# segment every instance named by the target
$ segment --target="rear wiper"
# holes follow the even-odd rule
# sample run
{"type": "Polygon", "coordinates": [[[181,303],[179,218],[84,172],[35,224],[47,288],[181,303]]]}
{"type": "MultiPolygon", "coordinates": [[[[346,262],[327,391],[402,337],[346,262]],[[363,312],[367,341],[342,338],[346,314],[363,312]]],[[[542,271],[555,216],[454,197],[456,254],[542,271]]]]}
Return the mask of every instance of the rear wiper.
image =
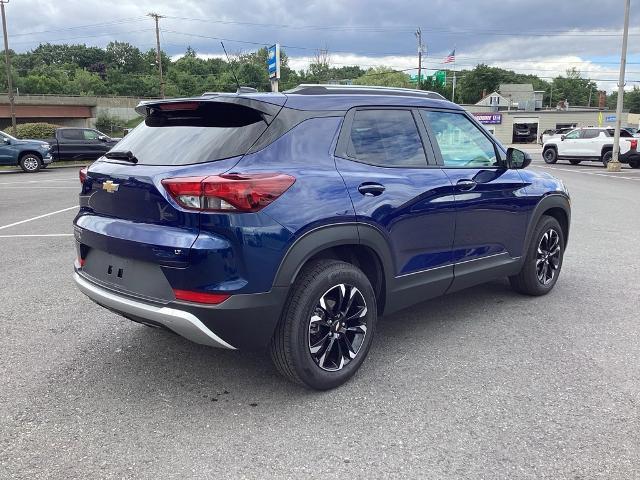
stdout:
{"type": "Polygon", "coordinates": [[[106,158],[110,159],[127,161],[136,164],[138,163],[138,160],[131,151],[110,151],[105,154],[106,158]]]}

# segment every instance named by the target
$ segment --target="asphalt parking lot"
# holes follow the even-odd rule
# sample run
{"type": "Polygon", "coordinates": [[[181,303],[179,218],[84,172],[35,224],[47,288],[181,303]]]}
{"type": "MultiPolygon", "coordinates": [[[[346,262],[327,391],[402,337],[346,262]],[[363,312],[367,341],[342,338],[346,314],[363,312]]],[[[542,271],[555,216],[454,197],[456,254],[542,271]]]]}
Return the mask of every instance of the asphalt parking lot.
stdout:
{"type": "Polygon", "coordinates": [[[486,478],[640,479],[640,212],[640,169],[608,174],[600,165],[543,164],[537,152],[532,168],[554,173],[568,184],[573,200],[572,230],[560,280],[552,293],[539,299],[513,294],[506,279],[430,301],[382,320],[369,358],[355,378],[340,389],[324,393],[310,392],[282,380],[264,355],[218,350],[196,345],[176,336],[129,322],[91,303],[76,290],[70,277],[75,253],[70,224],[75,214],[79,187],[76,168],[47,170],[35,175],[0,171],[0,301],[0,478],[486,478]]]}

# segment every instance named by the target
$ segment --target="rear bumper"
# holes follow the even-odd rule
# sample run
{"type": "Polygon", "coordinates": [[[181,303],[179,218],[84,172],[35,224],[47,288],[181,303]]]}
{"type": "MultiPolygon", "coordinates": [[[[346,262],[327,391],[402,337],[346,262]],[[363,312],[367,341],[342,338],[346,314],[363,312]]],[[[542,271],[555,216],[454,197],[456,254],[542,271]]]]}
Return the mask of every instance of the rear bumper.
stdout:
{"type": "Polygon", "coordinates": [[[135,321],[162,326],[196,343],[229,349],[244,349],[255,350],[264,348],[268,345],[279,318],[287,292],[287,288],[274,288],[268,293],[237,295],[233,296],[221,304],[212,306],[176,301],[164,305],[151,303],[135,299],[91,282],[76,271],[73,278],[78,288],[94,302],[118,314],[135,321]]]}

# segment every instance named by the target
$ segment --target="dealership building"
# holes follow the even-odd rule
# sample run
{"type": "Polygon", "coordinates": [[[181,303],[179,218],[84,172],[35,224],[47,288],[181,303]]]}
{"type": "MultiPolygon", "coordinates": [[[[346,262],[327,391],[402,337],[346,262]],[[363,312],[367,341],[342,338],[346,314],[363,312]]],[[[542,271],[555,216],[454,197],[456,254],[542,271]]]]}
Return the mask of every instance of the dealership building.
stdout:
{"type": "MultiPolygon", "coordinates": [[[[560,102],[556,108],[543,108],[542,101],[544,92],[534,91],[531,84],[502,84],[498,91],[486,95],[477,103],[473,105],[462,105],[500,141],[507,144],[516,143],[531,143],[538,142],[542,133],[549,129],[589,126],[614,126],[616,121],[616,115],[615,111],[593,107],[573,107],[564,102],[560,102]]],[[[638,127],[638,123],[634,115],[630,116],[627,112],[623,112],[621,120],[623,126],[638,127]]]]}

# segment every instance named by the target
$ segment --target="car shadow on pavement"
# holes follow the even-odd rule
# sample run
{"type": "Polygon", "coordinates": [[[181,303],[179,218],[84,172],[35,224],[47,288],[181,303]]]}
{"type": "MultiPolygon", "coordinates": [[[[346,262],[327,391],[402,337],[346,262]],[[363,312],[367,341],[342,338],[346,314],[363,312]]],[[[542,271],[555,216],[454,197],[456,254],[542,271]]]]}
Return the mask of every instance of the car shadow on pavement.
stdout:
{"type": "MultiPolygon", "coordinates": [[[[119,397],[130,404],[132,391],[144,402],[168,402],[181,404],[197,401],[244,403],[250,405],[262,401],[281,401],[307,397],[315,392],[290,383],[280,376],[272,365],[267,352],[254,352],[222,350],[194,344],[172,333],[135,324],[123,319],[117,338],[110,338],[98,347],[93,356],[95,363],[78,367],[87,370],[84,375],[78,375],[79,389],[95,390],[95,395],[119,397]]],[[[454,331],[459,322],[473,322],[478,310],[494,308],[497,302],[507,311],[514,309],[511,303],[526,298],[511,292],[506,281],[498,281],[428,301],[379,320],[376,340],[367,360],[355,378],[339,390],[347,392],[358,385],[366,385],[372,381],[378,368],[384,367],[389,374],[390,362],[400,353],[428,350],[436,346],[440,339],[454,331]]],[[[404,364],[400,363],[395,368],[402,369],[404,364]]]]}

